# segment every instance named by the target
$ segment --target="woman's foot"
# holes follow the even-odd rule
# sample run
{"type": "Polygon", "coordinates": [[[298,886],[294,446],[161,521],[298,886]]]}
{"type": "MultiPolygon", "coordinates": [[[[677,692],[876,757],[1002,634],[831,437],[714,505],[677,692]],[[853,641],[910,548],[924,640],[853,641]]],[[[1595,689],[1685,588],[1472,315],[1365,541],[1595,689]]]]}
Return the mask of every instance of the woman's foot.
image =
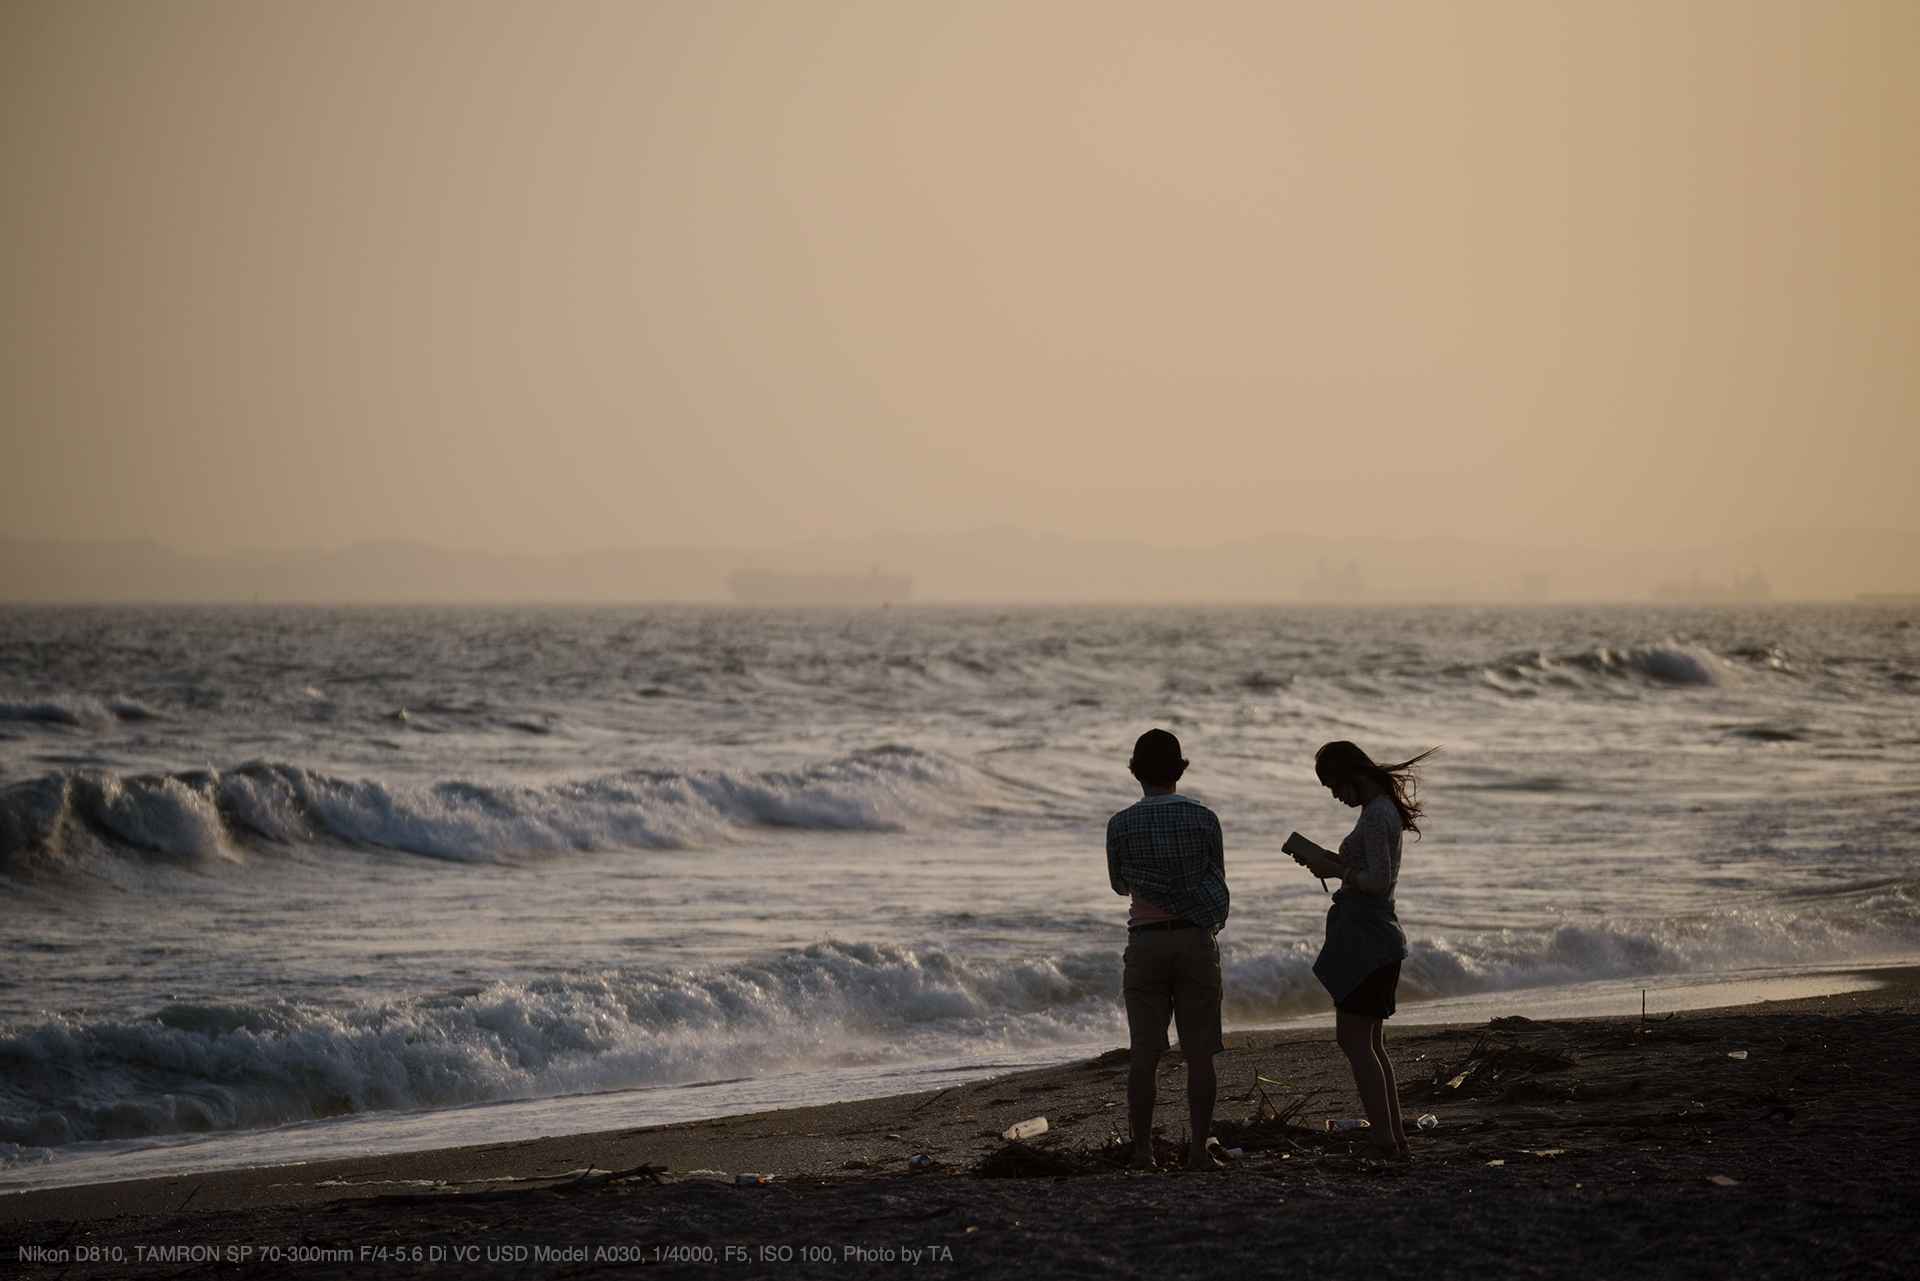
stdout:
{"type": "Polygon", "coordinates": [[[1361,1145],[1358,1154],[1362,1159],[1399,1164],[1409,1162],[1411,1158],[1409,1146],[1403,1141],[1397,1144],[1389,1140],[1383,1141],[1370,1139],[1361,1145]]]}

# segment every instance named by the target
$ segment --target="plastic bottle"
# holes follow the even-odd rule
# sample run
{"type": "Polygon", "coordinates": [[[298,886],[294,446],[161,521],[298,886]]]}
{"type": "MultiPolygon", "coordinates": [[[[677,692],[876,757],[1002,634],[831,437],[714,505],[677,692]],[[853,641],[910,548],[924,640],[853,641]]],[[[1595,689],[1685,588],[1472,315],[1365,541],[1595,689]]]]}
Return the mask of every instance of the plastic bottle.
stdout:
{"type": "Polygon", "coordinates": [[[1009,1141],[1021,1141],[1048,1132],[1048,1120],[1044,1116],[1017,1123],[1004,1132],[1002,1137],[1009,1141]]]}

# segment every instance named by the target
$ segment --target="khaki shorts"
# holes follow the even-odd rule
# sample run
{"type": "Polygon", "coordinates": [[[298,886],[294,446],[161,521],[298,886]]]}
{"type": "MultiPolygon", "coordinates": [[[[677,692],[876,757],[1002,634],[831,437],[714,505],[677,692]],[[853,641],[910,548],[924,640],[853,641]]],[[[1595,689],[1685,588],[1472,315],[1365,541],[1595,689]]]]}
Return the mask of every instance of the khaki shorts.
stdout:
{"type": "Polygon", "coordinates": [[[1168,931],[1144,930],[1130,932],[1124,956],[1123,995],[1130,1031],[1131,1050],[1156,1052],[1168,1049],[1167,1029],[1170,1017],[1176,1023],[1182,1051],[1189,1056],[1218,1054],[1224,1048],[1221,1030],[1222,984],[1217,941],[1209,930],[1198,928],[1168,931]]]}

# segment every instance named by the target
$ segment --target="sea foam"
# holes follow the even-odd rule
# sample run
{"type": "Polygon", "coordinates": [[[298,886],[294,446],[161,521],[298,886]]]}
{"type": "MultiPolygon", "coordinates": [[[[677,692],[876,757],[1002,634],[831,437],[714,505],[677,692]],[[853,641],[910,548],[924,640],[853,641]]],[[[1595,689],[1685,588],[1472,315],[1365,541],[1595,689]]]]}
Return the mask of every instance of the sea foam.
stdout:
{"type": "MultiPolygon", "coordinates": [[[[0,1036],[0,1143],[15,1145],[17,1161],[39,1161],[37,1150],[69,1144],[260,1128],[338,1115],[440,1109],[473,1103],[570,1095],[1047,1047],[1124,1042],[1118,940],[1061,954],[987,959],[938,946],[828,941],[751,960],[686,967],[630,967],[477,985],[345,1008],[291,1003],[171,1002],[137,1019],[53,1018],[0,1036]]],[[[1920,914],[1908,889],[1889,888],[1832,916],[1728,909],[1652,923],[1595,918],[1538,930],[1413,936],[1399,994],[1404,1003],[1623,978],[1731,974],[1869,961],[1920,950],[1920,914]]],[[[1311,972],[1318,942],[1265,945],[1233,940],[1222,946],[1227,1024],[1257,1027],[1326,1011],[1330,1001],[1311,972]]]]}
{"type": "Polygon", "coordinates": [[[33,1161],[32,1148],[263,1127],[346,1113],[442,1108],[483,1101],[539,1097],[915,1059],[929,1053],[1077,1042],[1117,1035],[1116,958],[1103,952],[1048,959],[971,962],[942,949],[826,942],[769,959],[701,968],[616,971],[490,985],[344,1010],[282,1004],[172,1003],[141,1020],[94,1022],[62,1017],[0,1037],[0,1138],[33,1161]]]}

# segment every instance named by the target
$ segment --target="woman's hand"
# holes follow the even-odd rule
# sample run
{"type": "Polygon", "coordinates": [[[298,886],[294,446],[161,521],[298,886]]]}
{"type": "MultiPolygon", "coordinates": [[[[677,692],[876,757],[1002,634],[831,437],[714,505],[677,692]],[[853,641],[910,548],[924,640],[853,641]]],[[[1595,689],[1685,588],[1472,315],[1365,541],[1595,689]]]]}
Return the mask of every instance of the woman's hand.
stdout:
{"type": "Polygon", "coordinates": [[[1343,879],[1345,872],[1344,864],[1339,861],[1337,857],[1323,850],[1316,850],[1313,854],[1305,857],[1298,857],[1298,861],[1312,874],[1321,879],[1343,879]]]}
{"type": "Polygon", "coordinates": [[[1322,879],[1344,878],[1344,866],[1336,855],[1295,832],[1291,834],[1283,844],[1282,851],[1289,854],[1312,874],[1322,879]]]}

